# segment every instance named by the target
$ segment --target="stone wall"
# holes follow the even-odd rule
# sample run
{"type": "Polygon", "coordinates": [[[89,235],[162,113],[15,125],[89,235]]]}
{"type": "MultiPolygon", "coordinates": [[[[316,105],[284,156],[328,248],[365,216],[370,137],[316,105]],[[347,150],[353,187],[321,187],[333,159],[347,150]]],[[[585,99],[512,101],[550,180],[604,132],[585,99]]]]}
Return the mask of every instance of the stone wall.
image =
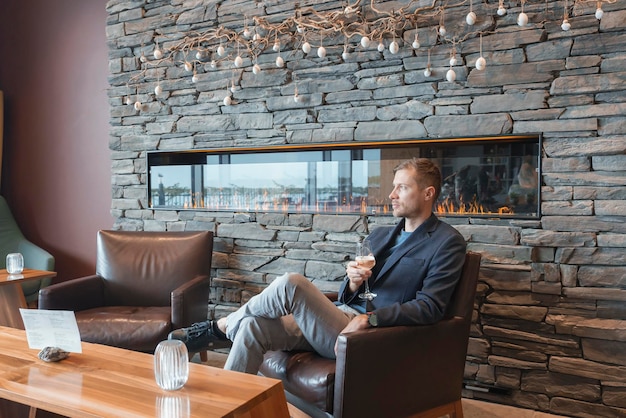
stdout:
{"type": "MultiPolygon", "coordinates": [[[[248,59],[242,67],[201,65],[195,84],[181,66],[168,63],[148,68],[139,57],[152,55],[155,34],[176,40],[221,25],[242,29],[245,15],[282,19],[294,13],[294,1],[110,0],[107,33],[110,46],[110,81],[112,172],[112,209],[118,228],[129,230],[211,230],[216,232],[211,307],[217,316],[230,312],[285,270],[307,274],[321,289],[336,289],[355,241],[376,225],[395,222],[387,217],[151,210],[147,205],[145,151],[318,142],[406,139],[541,132],[543,139],[541,220],[511,220],[447,218],[467,239],[469,249],[484,255],[465,377],[475,385],[499,389],[488,392],[465,389],[464,396],[578,417],[626,417],[626,122],[626,2],[603,2],[604,15],[600,21],[594,17],[596,2],[569,1],[571,30],[561,31],[564,1],[525,2],[530,24],[521,29],[515,22],[521,5],[511,2],[506,17],[496,15],[497,2],[473,2],[487,66],[482,72],[474,67],[482,47],[477,32],[467,32],[457,43],[456,82],[446,81],[451,43],[438,41],[436,33],[439,17],[426,18],[418,30],[422,48],[410,49],[415,30],[408,28],[398,54],[356,48],[344,62],[340,48],[329,48],[325,59],[299,52],[285,54],[286,68],[277,68],[272,48],[257,58],[262,73],[254,75],[248,59]],[[237,86],[230,107],[222,102],[233,79],[237,86]],[[160,95],[153,93],[157,82],[164,88],[160,95]],[[423,73],[430,59],[432,76],[423,73]],[[301,100],[293,101],[296,83],[301,100]]],[[[447,32],[461,31],[468,4],[446,10],[447,32]]],[[[338,9],[343,2],[314,0],[299,4],[325,10],[338,9]]],[[[398,7],[409,3],[377,1],[378,6],[398,7]]]]}

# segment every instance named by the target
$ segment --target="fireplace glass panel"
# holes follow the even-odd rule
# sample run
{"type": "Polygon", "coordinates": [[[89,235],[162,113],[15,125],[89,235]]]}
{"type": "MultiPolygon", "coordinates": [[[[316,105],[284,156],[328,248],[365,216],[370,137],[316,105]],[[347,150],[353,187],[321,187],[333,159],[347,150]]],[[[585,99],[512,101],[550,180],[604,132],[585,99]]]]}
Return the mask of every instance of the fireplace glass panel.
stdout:
{"type": "Polygon", "coordinates": [[[435,210],[439,215],[532,218],[539,217],[539,165],[540,136],[493,137],[385,142],[360,142],[336,144],[316,144],[260,148],[237,148],[148,153],[149,185],[149,202],[152,209],[186,209],[220,211],[252,211],[257,212],[391,214],[391,202],[388,196],[392,188],[393,168],[400,162],[411,157],[424,157],[434,160],[441,169],[444,180],[441,195],[435,210]]]}

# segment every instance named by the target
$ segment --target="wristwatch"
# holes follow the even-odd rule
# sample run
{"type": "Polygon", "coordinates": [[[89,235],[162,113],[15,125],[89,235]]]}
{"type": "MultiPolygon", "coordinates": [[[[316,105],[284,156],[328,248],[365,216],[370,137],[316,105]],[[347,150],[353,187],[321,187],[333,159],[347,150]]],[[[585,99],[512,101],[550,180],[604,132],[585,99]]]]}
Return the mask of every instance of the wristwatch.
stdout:
{"type": "Polygon", "coordinates": [[[372,312],[367,312],[366,314],[368,318],[368,323],[373,327],[377,327],[378,325],[378,318],[376,313],[372,312]]]}

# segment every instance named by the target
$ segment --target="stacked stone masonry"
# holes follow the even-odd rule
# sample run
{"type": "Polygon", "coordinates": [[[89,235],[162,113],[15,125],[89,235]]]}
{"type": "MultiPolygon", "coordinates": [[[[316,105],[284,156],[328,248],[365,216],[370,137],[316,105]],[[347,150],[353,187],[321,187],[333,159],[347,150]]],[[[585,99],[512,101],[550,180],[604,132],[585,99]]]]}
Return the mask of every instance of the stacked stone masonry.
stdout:
{"type": "MultiPolygon", "coordinates": [[[[466,396],[574,417],[626,417],[626,1],[603,2],[604,17],[595,19],[596,1],[526,1],[525,10],[531,23],[521,29],[515,22],[521,3],[504,1],[509,13],[497,16],[498,1],[473,2],[478,19],[473,32],[464,27],[468,3],[446,9],[445,19],[449,33],[459,32],[455,82],[445,80],[452,43],[437,40],[438,17],[426,18],[417,29],[422,46],[415,51],[410,46],[416,30],[412,27],[399,37],[400,51],[396,54],[356,48],[345,61],[341,56],[343,41],[330,41],[326,58],[298,51],[284,54],[286,67],[277,69],[271,47],[257,58],[262,73],[253,75],[250,59],[242,67],[202,65],[196,83],[182,66],[165,63],[151,68],[141,62],[141,54],[151,57],[158,34],[162,48],[191,34],[222,26],[242,30],[246,18],[262,16],[279,21],[293,14],[297,3],[320,10],[339,10],[345,2],[317,0],[304,1],[112,0],[107,3],[110,80],[110,147],[112,151],[112,212],[119,230],[212,230],[215,234],[210,305],[213,315],[223,317],[287,270],[304,274],[323,290],[336,290],[344,274],[344,264],[353,254],[354,242],[378,225],[396,223],[394,218],[329,215],[151,210],[147,198],[146,151],[306,143],[384,140],[536,133],[543,134],[541,216],[540,220],[507,220],[472,218],[446,218],[466,237],[469,249],[484,255],[467,358],[466,379],[476,385],[500,389],[488,392],[464,390],[466,396]],[[233,79],[237,86],[230,107],[222,102],[233,79]],[[561,30],[564,7],[569,4],[571,30],[561,30]],[[474,67],[481,51],[488,64],[481,72],[474,67]],[[424,71],[430,60],[432,75],[426,78],[424,71]],[[296,84],[301,100],[293,101],[296,84]],[[153,93],[158,81],[164,93],[153,93]],[[132,104],[141,101],[139,111],[132,104]]],[[[377,0],[378,7],[399,7],[410,2],[377,0]]]]}

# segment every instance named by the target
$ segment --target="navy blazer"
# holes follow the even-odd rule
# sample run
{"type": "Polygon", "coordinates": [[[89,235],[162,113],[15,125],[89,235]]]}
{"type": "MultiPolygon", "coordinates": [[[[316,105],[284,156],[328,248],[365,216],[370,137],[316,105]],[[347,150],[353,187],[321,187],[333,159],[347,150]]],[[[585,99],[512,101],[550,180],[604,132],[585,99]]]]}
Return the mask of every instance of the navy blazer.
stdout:
{"type": "MultiPolygon", "coordinates": [[[[451,298],[461,273],[466,251],[466,243],[463,237],[456,229],[441,221],[433,214],[408,237],[388,258],[384,264],[377,264],[374,268],[369,282],[371,291],[378,295],[371,302],[371,310],[377,314],[379,326],[429,324],[437,322],[443,318],[447,304],[451,298]]],[[[373,230],[366,239],[371,242],[373,251],[378,261],[387,249],[393,246],[396,237],[404,227],[404,219],[394,227],[379,227],[373,230]]],[[[361,304],[357,294],[362,292],[363,287],[354,294],[350,292],[347,277],[339,290],[339,301],[346,304],[354,303],[361,304]]]]}

